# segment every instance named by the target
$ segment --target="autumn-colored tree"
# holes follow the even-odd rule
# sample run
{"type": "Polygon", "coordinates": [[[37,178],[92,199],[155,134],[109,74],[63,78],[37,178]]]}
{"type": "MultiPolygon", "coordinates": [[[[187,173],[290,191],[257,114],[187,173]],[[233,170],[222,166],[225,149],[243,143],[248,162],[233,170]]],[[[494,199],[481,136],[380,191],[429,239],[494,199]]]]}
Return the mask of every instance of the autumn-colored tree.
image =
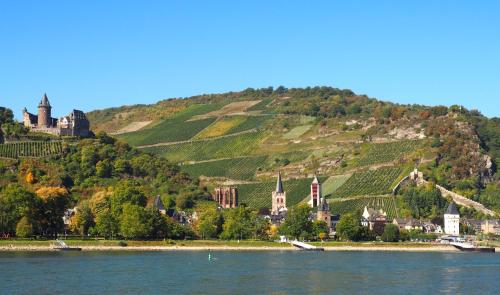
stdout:
{"type": "Polygon", "coordinates": [[[57,238],[58,232],[62,230],[64,226],[62,218],[69,202],[69,197],[68,192],[65,188],[57,187],[41,187],[35,193],[42,199],[43,203],[42,210],[43,220],[41,220],[41,225],[46,235],[51,235],[55,238],[57,238]]]}
{"type": "Polygon", "coordinates": [[[25,178],[27,183],[32,184],[36,182],[35,179],[34,175],[32,171],[29,171],[26,175],[26,177],[25,178]]]}

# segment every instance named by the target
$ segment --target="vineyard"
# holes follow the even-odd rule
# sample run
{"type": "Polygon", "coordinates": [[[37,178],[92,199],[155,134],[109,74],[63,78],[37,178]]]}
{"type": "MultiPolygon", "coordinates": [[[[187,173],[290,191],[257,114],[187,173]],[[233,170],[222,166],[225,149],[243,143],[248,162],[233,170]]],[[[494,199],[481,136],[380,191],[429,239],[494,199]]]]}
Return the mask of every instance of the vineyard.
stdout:
{"type": "Polygon", "coordinates": [[[258,157],[246,157],[230,159],[226,159],[215,161],[205,162],[189,165],[182,166],[182,170],[194,177],[204,176],[209,177],[222,177],[239,180],[251,180],[255,175],[255,173],[259,167],[263,166],[267,158],[266,156],[262,156],[258,157]]]}
{"type": "Polygon", "coordinates": [[[173,162],[200,161],[214,159],[230,158],[251,155],[260,142],[263,138],[263,133],[254,132],[228,137],[226,137],[210,140],[194,141],[176,144],[161,146],[149,147],[142,149],[144,151],[161,155],[173,162]]]}
{"type": "Polygon", "coordinates": [[[0,144],[0,157],[8,158],[29,157],[41,157],[58,154],[62,153],[62,146],[61,142],[34,141],[30,141],[28,142],[18,142],[14,143],[0,144]]]}
{"type": "Polygon", "coordinates": [[[224,117],[218,120],[213,124],[204,129],[193,138],[198,139],[218,137],[227,134],[229,130],[237,126],[246,120],[246,117],[242,116],[230,116],[228,117],[224,117]]]}
{"type": "Polygon", "coordinates": [[[359,166],[366,166],[381,163],[385,163],[394,161],[400,158],[406,154],[409,154],[417,150],[422,143],[422,141],[416,140],[406,140],[404,141],[390,142],[386,143],[368,144],[363,147],[367,150],[363,152],[361,158],[355,163],[359,166]]]}
{"type": "Polygon", "coordinates": [[[325,198],[329,198],[333,193],[336,190],[346,182],[350,177],[350,175],[335,175],[337,176],[332,176],[327,179],[322,185],[322,191],[324,197],[325,195],[325,198]]]}
{"type": "Polygon", "coordinates": [[[376,209],[376,210],[381,209],[387,213],[388,219],[390,221],[397,216],[397,210],[395,196],[379,196],[377,197],[366,197],[354,198],[346,200],[332,200],[329,202],[330,212],[333,214],[338,214],[353,213],[362,211],[366,207],[376,209]]]}
{"type": "Polygon", "coordinates": [[[187,121],[194,116],[207,113],[221,108],[221,104],[211,104],[207,105],[194,105],[180,112],[152,127],[120,135],[117,136],[133,146],[147,145],[164,142],[171,142],[188,140],[214,122],[217,118],[208,118],[191,121],[187,121]]]}
{"type": "Polygon", "coordinates": [[[262,100],[258,103],[251,107],[246,110],[248,111],[261,111],[266,109],[269,104],[272,100],[271,98],[267,98],[262,100]]]}
{"type": "Polygon", "coordinates": [[[245,131],[250,130],[256,128],[262,127],[266,121],[270,120],[270,116],[264,115],[266,116],[248,116],[245,121],[229,130],[226,134],[231,134],[245,131]]]}
{"type": "Polygon", "coordinates": [[[404,170],[402,167],[385,167],[375,170],[371,170],[363,172],[356,172],[331,195],[330,198],[344,198],[353,196],[370,195],[379,195],[391,193],[393,187],[404,170]]]}
{"type": "MultiPolygon", "coordinates": [[[[266,208],[271,208],[271,197],[272,193],[276,188],[276,181],[269,181],[271,182],[266,182],[247,184],[238,185],[238,195],[240,203],[244,203],[248,206],[255,209],[266,208]]],[[[310,193],[310,185],[313,179],[309,178],[303,179],[294,179],[285,181],[282,183],[287,195],[287,207],[294,206],[307,197],[310,193]]],[[[320,182],[321,181],[325,180],[325,177],[319,177],[320,182]]]]}

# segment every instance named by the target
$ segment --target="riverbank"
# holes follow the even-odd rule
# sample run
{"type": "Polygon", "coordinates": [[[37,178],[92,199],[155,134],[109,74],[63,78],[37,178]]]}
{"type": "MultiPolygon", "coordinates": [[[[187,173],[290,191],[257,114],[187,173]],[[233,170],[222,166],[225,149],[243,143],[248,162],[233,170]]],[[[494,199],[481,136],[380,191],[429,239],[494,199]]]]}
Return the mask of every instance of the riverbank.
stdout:
{"type": "MultiPolygon", "coordinates": [[[[80,247],[84,251],[298,251],[298,249],[287,243],[282,243],[259,241],[179,241],[120,241],[98,240],[66,240],[67,244],[73,247],[80,247]]],[[[316,242],[311,244],[322,247],[327,251],[380,251],[403,252],[459,252],[453,246],[431,243],[392,243],[370,242],[326,242],[324,243],[316,242]]],[[[2,240],[0,243],[0,251],[54,251],[51,246],[52,242],[48,241],[14,240],[2,240]]],[[[500,252],[499,247],[496,252],[500,252]]]]}

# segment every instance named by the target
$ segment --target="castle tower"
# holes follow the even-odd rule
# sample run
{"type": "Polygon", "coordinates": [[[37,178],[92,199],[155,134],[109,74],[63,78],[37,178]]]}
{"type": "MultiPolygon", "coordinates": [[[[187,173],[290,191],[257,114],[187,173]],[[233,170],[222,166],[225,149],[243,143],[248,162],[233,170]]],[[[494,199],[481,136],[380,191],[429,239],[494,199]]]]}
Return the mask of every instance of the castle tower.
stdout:
{"type": "Polygon", "coordinates": [[[448,207],[444,215],[444,230],[446,234],[451,235],[458,236],[459,234],[459,217],[460,219],[459,213],[455,204],[455,203],[452,202],[448,207]]]}
{"type": "Polygon", "coordinates": [[[322,196],[321,189],[321,184],[317,178],[316,176],[315,176],[312,183],[311,184],[311,195],[310,193],[311,198],[310,203],[313,208],[317,207],[322,196]]]}
{"type": "Polygon", "coordinates": [[[327,224],[330,229],[331,226],[331,215],[329,211],[329,205],[326,199],[324,198],[320,198],[319,201],[318,205],[317,218],[318,221],[323,221],[327,224]]]}
{"type": "Polygon", "coordinates": [[[51,127],[52,123],[51,114],[51,106],[47,97],[45,93],[38,106],[38,127],[51,127]]]}
{"type": "Polygon", "coordinates": [[[276,187],[276,190],[272,192],[272,204],[271,215],[277,215],[281,212],[283,211],[287,211],[286,202],[286,192],[284,191],[281,177],[281,173],[279,171],[278,175],[276,187]]]}

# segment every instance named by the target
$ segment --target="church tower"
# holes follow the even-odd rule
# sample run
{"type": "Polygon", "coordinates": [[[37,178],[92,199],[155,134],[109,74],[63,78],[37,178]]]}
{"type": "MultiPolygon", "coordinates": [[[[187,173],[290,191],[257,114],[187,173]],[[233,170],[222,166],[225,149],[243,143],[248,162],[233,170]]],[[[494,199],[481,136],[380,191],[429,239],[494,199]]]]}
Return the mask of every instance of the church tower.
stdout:
{"type": "Polygon", "coordinates": [[[283,211],[287,211],[286,202],[286,192],[284,191],[280,172],[278,172],[277,184],[276,185],[276,190],[272,192],[272,204],[271,215],[277,215],[281,212],[283,211]]]}
{"type": "Polygon", "coordinates": [[[312,208],[318,207],[318,205],[322,196],[321,189],[321,184],[317,178],[316,176],[315,176],[312,183],[311,184],[311,195],[310,193],[311,198],[310,203],[312,208]]]}
{"type": "Polygon", "coordinates": [[[329,205],[326,199],[324,198],[320,198],[319,201],[318,205],[317,218],[318,221],[323,221],[327,224],[328,228],[331,228],[331,215],[329,211],[329,205]]]}
{"type": "Polygon", "coordinates": [[[41,100],[38,107],[38,127],[52,127],[51,110],[51,106],[47,97],[45,93],[41,100]]]}

